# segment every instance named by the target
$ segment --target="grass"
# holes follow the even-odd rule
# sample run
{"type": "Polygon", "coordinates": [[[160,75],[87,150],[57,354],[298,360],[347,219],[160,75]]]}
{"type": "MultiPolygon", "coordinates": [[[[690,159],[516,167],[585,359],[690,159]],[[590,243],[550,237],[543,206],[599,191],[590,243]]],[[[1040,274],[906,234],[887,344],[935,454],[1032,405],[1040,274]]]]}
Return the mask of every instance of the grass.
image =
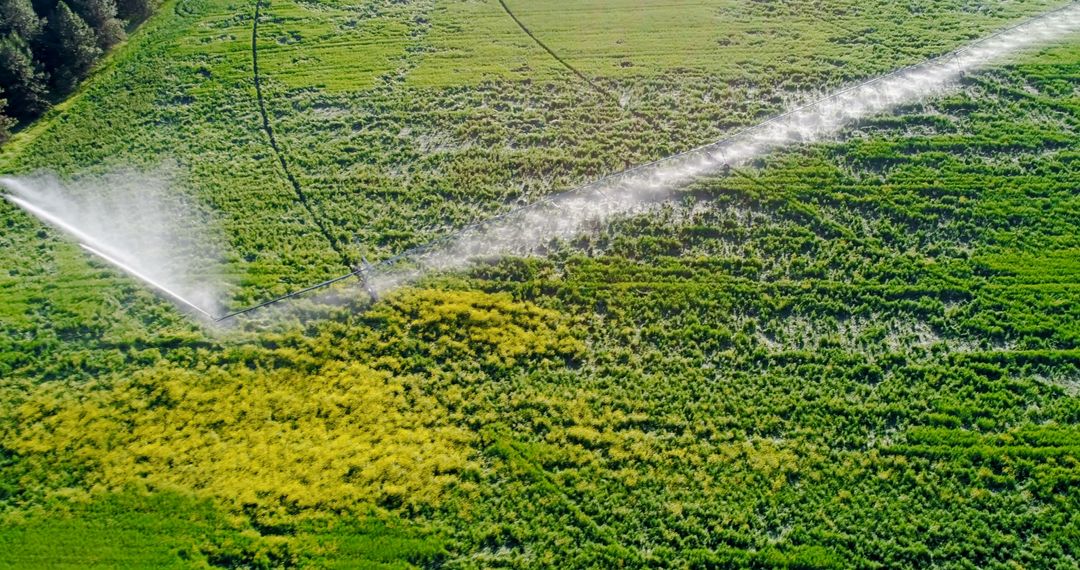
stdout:
{"type": "Polygon", "coordinates": [[[25,522],[6,524],[0,534],[0,542],[3,546],[0,565],[7,568],[49,567],[62,568],[187,568],[192,566],[190,549],[200,536],[217,533],[229,527],[209,504],[166,495],[146,498],[135,496],[122,496],[106,498],[87,505],[68,515],[33,516],[25,522]]]}
{"type": "MultiPolygon", "coordinates": [[[[433,276],[362,311],[310,306],[265,327],[206,332],[140,285],[88,261],[79,249],[4,202],[0,215],[0,505],[5,513],[0,564],[27,566],[64,563],[113,566],[564,567],[1072,567],[1077,561],[1075,430],[1080,420],[1076,194],[1078,45],[1071,40],[967,77],[958,90],[855,125],[838,139],[766,157],[739,176],[703,179],[661,208],[552,245],[548,258],[491,260],[459,274],[433,276]]],[[[77,95],[2,151],[5,173],[54,169],[66,176],[172,163],[175,189],[212,214],[223,236],[234,307],[342,272],[322,225],[350,255],[380,259],[526,201],[722,136],[824,90],[938,53],[1054,3],[890,2],[506,2],[506,7],[544,44],[607,94],[576,76],[527,36],[497,1],[347,3],[275,0],[262,5],[256,45],[267,115],[286,165],[310,203],[302,206],[264,132],[251,73],[253,4],[214,0],[185,0],[166,5],[77,95]]]]}
{"type": "MultiPolygon", "coordinates": [[[[507,0],[506,5],[534,34],[586,74],[631,88],[637,79],[679,71],[713,74],[729,82],[759,83],[763,76],[785,78],[795,88],[800,85],[835,82],[914,62],[927,55],[944,52],[961,41],[973,39],[1022,14],[1033,14],[1053,3],[1026,3],[1022,6],[988,8],[960,2],[937,2],[920,5],[885,2],[788,2],[776,4],[707,0],[644,3],[627,0],[557,1],[540,3],[507,0]]],[[[441,85],[444,77],[468,84],[492,79],[547,80],[566,73],[551,58],[516,30],[497,2],[455,1],[443,6],[431,33],[432,52],[410,78],[416,85],[441,85]],[[488,37],[488,42],[474,42],[463,30],[488,37]]]]}
{"type": "Polygon", "coordinates": [[[307,525],[299,533],[309,551],[299,553],[280,540],[262,538],[254,530],[239,525],[209,502],[171,492],[147,494],[126,490],[65,507],[67,512],[31,515],[13,523],[8,522],[0,532],[0,568],[158,568],[241,567],[258,568],[304,565],[332,568],[362,568],[372,570],[408,569],[437,561],[446,554],[438,538],[408,529],[393,527],[376,518],[345,520],[333,526],[316,523],[307,525]]]}

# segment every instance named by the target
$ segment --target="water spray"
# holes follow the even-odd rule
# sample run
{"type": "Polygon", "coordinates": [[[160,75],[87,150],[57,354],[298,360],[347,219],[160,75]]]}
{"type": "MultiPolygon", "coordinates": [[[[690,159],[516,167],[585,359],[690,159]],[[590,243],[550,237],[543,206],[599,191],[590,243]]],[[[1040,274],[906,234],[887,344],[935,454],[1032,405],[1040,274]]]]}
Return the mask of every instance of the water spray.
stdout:
{"type": "Polygon", "coordinates": [[[123,271],[147,283],[168,297],[174,300],[208,318],[216,321],[216,317],[182,296],[163,284],[157,282],[136,269],[108,254],[84,243],[78,244],[85,250],[99,257],[123,271]]]}
{"type": "Polygon", "coordinates": [[[512,254],[525,255],[535,253],[541,243],[576,236],[587,223],[601,223],[617,215],[627,215],[669,198],[673,191],[705,176],[738,172],[735,168],[782,147],[830,138],[857,120],[887,111],[946,89],[968,74],[1023,48],[1047,44],[1080,30],[1080,4],[1075,2],[1043,14],[935,58],[853,85],[737,132],[721,140],[610,175],[586,185],[467,226],[451,234],[385,259],[363,274],[355,272],[221,318],[229,318],[359,275],[369,292],[387,291],[431,272],[464,268],[474,259],[512,254]],[[408,261],[410,266],[394,269],[408,261]]]}
{"type": "Polygon", "coordinates": [[[207,242],[192,211],[174,195],[166,196],[163,192],[167,184],[160,175],[125,171],[63,184],[53,176],[41,174],[26,178],[0,178],[0,185],[11,193],[0,195],[4,199],[72,238],[85,251],[127,274],[140,280],[169,300],[203,317],[216,319],[211,308],[216,297],[205,284],[193,278],[191,269],[197,257],[201,266],[212,259],[215,248],[207,242]]]}
{"type": "Polygon", "coordinates": [[[1073,2],[937,57],[846,88],[742,130],[720,140],[675,155],[635,167],[464,228],[452,234],[398,254],[378,264],[379,273],[374,280],[377,289],[390,289],[429,272],[460,269],[477,258],[534,254],[546,241],[574,237],[589,223],[603,223],[614,216],[632,214],[669,198],[672,192],[705,176],[738,173],[738,167],[779,148],[822,140],[836,136],[845,127],[861,119],[890,110],[955,86],[964,75],[1001,59],[1018,50],[1052,42],[1080,30],[1080,4],[1073,2]],[[389,268],[408,261],[410,266],[389,272],[389,268]]]}
{"type": "MultiPolygon", "coordinates": [[[[349,273],[217,318],[160,280],[152,278],[93,235],[20,197],[5,195],[6,199],[76,238],[87,251],[143,281],[166,296],[219,323],[357,276],[373,300],[381,293],[435,271],[460,269],[478,258],[517,254],[534,254],[546,241],[577,236],[587,224],[604,222],[618,215],[627,215],[669,198],[672,192],[705,176],[734,173],[736,167],[783,147],[827,139],[854,122],[947,89],[967,74],[1021,49],[1053,42],[1080,29],[1080,3],[1074,2],[940,56],[855,85],[776,116],[712,143],[610,175],[594,182],[465,227],[453,233],[371,265],[366,262],[349,273]]],[[[20,194],[16,181],[0,178],[0,182],[20,194]]]]}
{"type": "MultiPolygon", "coordinates": [[[[46,210],[33,204],[26,200],[6,193],[2,197],[58,229],[70,235],[80,242],[93,245],[99,251],[108,251],[110,248],[85,232],[46,210]]],[[[15,180],[0,179],[0,183],[12,187],[18,184],[15,180]]]]}

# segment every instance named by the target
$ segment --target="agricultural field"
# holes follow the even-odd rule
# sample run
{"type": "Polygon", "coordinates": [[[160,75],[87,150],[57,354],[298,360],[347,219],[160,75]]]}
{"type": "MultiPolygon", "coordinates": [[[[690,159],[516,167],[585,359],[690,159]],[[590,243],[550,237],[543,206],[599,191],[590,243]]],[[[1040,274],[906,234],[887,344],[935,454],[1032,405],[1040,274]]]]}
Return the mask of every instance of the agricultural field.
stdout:
{"type": "MultiPolygon", "coordinates": [[[[701,177],[657,206],[543,245],[545,255],[489,258],[460,270],[433,272],[370,301],[359,289],[341,289],[335,304],[308,299],[225,326],[203,323],[141,282],[111,268],[7,200],[0,205],[0,567],[257,568],[1076,568],[1080,556],[1080,33],[962,77],[956,87],[851,125],[829,140],[789,146],[735,170],[701,177]]],[[[475,223],[633,166],[710,143],[834,90],[914,64],[1065,4],[1057,1],[630,0],[170,0],[113,51],[78,90],[0,148],[0,173],[38,181],[47,172],[94,200],[119,176],[162,181],[212,227],[225,309],[238,309],[350,271],[363,255],[375,264],[475,223]]]]}

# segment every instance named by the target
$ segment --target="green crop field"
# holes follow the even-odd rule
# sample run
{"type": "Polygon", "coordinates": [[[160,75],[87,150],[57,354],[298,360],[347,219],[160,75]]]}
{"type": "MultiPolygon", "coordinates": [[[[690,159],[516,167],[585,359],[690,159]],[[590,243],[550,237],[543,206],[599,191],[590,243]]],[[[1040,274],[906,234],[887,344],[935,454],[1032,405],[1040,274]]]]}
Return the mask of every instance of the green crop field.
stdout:
{"type": "MultiPolygon", "coordinates": [[[[0,208],[0,568],[68,568],[1077,568],[1080,550],[1080,33],[963,76],[956,87],[848,126],[836,137],[767,154],[740,170],[699,178],[663,204],[545,245],[546,256],[490,258],[460,271],[433,272],[370,303],[361,292],[333,307],[306,300],[227,326],[203,324],[146,285],[87,255],[75,242],[7,201],[0,208]]],[[[613,173],[711,142],[844,86],[938,55],[1066,3],[1056,1],[886,0],[170,0],[107,56],[78,90],[0,148],[0,173],[10,177],[54,173],[94,199],[117,173],[163,180],[205,217],[220,248],[224,304],[234,310],[347,272],[362,255],[376,263],[474,223],[613,173]]]]}

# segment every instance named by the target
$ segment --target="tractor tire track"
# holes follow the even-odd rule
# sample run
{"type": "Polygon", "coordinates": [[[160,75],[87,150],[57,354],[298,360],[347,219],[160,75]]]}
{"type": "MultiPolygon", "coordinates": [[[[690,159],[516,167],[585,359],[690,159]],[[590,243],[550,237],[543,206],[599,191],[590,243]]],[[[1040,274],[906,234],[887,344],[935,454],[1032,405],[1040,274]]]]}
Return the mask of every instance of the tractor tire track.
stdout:
{"type": "Polygon", "coordinates": [[[504,11],[531,40],[562,66],[576,76],[599,94],[611,100],[618,107],[632,116],[646,123],[652,128],[670,136],[670,134],[665,127],[651,117],[624,106],[619,96],[590,78],[568,61],[562,57],[545,43],[510,9],[505,0],[497,0],[504,11]]]}
{"type": "Polygon", "coordinates": [[[560,56],[546,44],[535,35],[511,10],[504,0],[497,0],[504,11],[528,37],[556,61],[599,93],[611,99],[619,104],[619,97],[599,84],[595,82],[574,66],[560,56]]]}
{"type": "MultiPolygon", "coordinates": [[[[623,107],[620,100],[616,95],[592,80],[565,59],[559,55],[535,35],[510,9],[504,0],[498,0],[504,11],[518,26],[522,31],[555,60],[600,94],[612,100],[620,108],[632,116],[644,122],[656,132],[663,134],[669,140],[675,140],[675,133],[664,124],[647,115],[623,107]]],[[[745,180],[755,186],[768,192],[774,192],[778,189],[769,187],[756,177],[750,175],[737,168],[728,168],[724,171],[730,176],[736,176],[745,180]]],[[[843,231],[847,228],[834,228],[833,232],[850,237],[850,232],[843,231]]],[[[806,208],[797,208],[801,211],[806,208]]]]}
{"type": "Polygon", "coordinates": [[[670,127],[653,116],[646,114],[623,105],[620,97],[587,76],[572,64],[557,53],[534,34],[517,15],[512,12],[504,0],[498,0],[504,11],[518,26],[528,36],[540,47],[555,60],[599,94],[609,99],[621,110],[632,117],[644,123],[653,131],[661,134],[664,139],[673,142],[677,140],[677,133],[670,127]]]}
{"type": "MultiPolygon", "coordinates": [[[[524,33],[555,60],[600,94],[607,97],[627,113],[644,122],[656,132],[660,133],[669,140],[674,141],[676,133],[666,125],[652,117],[623,106],[619,97],[591,79],[538,38],[508,6],[505,0],[498,0],[502,8],[524,33]]],[[[838,224],[825,220],[804,205],[789,199],[784,199],[793,215],[806,217],[812,223],[818,226],[818,230],[831,237],[841,236],[850,239],[855,239],[854,233],[850,229],[838,224]]],[[[782,189],[770,185],[740,168],[727,167],[724,171],[726,176],[740,178],[770,195],[783,195],[782,189]]],[[[828,25],[854,35],[859,35],[844,26],[828,21],[816,14],[811,10],[812,16],[828,25]]],[[[871,42],[895,53],[911,55],[910,51],[905,48],[889,46],[871,40],[871,42]]],[[[815,0],[815,8],[820,4],[815,0]]],[[[923,60],[927,57],[920,55],[923,60]]]]}
{"type": "Polygon", "coordinates": [[[262,127],[268,138],[271,147],[287,179],[291,185],[298,200],[344,265],[352,271],[354,264],[350,257],[323,221],[314,211],[300,183],[289,168],[288,162],[277,140],[267,112],[265,100],[262,90],[261,77],[259,70],[257,43],[262,0],[255,0],[255,4],[251,43],[253,80],[255,85],[257,101],[262,123],[262,127]]]}

